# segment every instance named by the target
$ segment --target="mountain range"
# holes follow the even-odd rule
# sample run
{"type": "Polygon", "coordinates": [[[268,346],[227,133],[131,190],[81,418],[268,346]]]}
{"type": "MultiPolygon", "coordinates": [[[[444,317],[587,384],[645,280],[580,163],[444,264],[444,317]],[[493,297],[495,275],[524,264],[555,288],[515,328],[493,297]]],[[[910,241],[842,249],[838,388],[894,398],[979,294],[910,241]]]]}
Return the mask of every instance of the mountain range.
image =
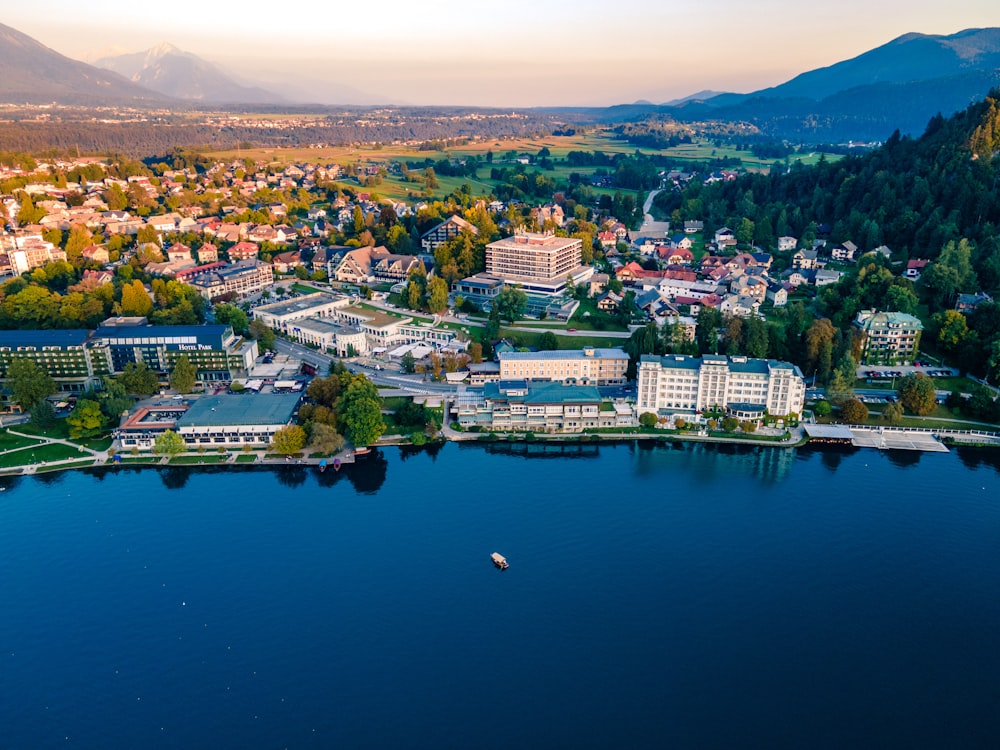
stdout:
{"type": "MultiPolygon", "coordinates": [[[[949,114],[985,97],[992,88],[1000,85],[1000,28],[970,29],[947,36],[909,33],[849,60],[803,73],[780,85],[745,94],[704,91],[662,104],[645,102],[598,108],[560,108],[545,110],[572,113],[575,120],[612,123],[657,116],[692,122],[709,120],[754,123],[765,136],[810,143],[884,140],[895,130],[918,135],[936,113],[949,114]]],[[[219,105],[268,104],[286,108],[295,107],[273,91],[241,84],[217,66],[166,43],[143,52],[102,58],[95,67],[66,57],[13,28],[0,24],[0,102],[39,104],[53,102],[78,105],[176,106],[182,102],[219,105]]],[[[364,95],[349,88],[331,89],[321,81],[296,89],[294,81],[282,84],[272,81],[273,86],[296,93],[291,96],[327,100],[338,90],[341,96],[361,99],[364,95]]]]}
{"type": "Polygon", "coordinates": [[[0,101],[19,104],[45,104],[53,102],[76,105],[98,104],[115,105],[144,105],[163,104],[167,100],[164,96],[134,83],[118,74],[70,59],[43,45],[34,39],[8,26],[0,24],[0,101]]]}
{"type": "Polygon", "coordinates": [[[288,104],[283,97],[259,87],[243,86],[216,66],[194,55],[167,43],[163,43],[146,51],[101,58],[94,63],[97,67],[113,71],[135,83],[160,94],[175,98],[215,104],[235,103],[244,104],[288,104]]]}

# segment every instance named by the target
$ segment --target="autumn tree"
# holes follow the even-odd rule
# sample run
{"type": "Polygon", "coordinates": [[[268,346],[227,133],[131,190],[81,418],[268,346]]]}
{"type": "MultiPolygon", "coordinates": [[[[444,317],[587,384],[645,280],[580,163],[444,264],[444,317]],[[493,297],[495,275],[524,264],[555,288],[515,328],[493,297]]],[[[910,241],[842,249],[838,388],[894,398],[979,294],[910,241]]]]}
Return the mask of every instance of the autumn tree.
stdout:
{"type": "Polygon", "coordinates": [[[911,413],[921,416],[929,414],[936,409],[936,390],[933,380],[922,373],[912,373],[903,378],[897,391],[900,403],[911,413]]]}
{"type": "Polygon", "coordinates": [[[153,303],[140,280],[135,280],[130,283],[122,285],[122,294],[120,306],[122,315],[128,316],[145,317],[149,315],[153,308],[153,303]]]}
{"type": "Polygon", "coordinates": [[[107,422],[107,418],[98,401],[80,397],[73,410],[67,418],[70,437],[75,439],[94,436],[103,430],[107,422]]]}
{"type": "Polygon", "coordinates": [[[869,411],[866,405],[857,398],[851,398],[844,402],[840,407],[840,417],[842,421],[852,424],[866,424],[869,415],[869,411]]]}
{"type": "Polygon", "coordinates": [[[307,437],[305,431],[301,426],[295,425],[290,425],[278,429],[274,434],[272,441],[271,446],[276,452],[282,455],[291,455],[300,452],[306,444],[307,437]]]}

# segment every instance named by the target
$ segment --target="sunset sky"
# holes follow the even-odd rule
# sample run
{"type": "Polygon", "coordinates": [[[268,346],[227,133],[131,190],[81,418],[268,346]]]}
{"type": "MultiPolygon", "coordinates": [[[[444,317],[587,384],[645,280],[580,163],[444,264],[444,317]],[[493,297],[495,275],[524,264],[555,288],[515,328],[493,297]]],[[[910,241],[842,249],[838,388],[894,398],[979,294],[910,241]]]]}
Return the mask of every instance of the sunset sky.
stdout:
{"type": "Polygon", "coordinates": [[[659,102],[704,90],[749,91],[782,82],[801,72],[847,59],[908,32],[950,34],[969,27],[1000,26],[1000,4],[995,0],[953,0],[947,3],[916,3],[899,0],[848,0],[832,5],[789,0],[628,0],[561,3],[520,0],[468,6],[440,0],[345,3],[313,0],[260,4],[174,0],[170,3],[49,0],[42,7],[25,1],[5,10],[0,20],[70,57],[91,61],[103,55],[140,51],[165,41],[216,63],[249,81],[296,99],[330,102],[482,105],[487,106],[604,105],[644,99],[659,102]]]}

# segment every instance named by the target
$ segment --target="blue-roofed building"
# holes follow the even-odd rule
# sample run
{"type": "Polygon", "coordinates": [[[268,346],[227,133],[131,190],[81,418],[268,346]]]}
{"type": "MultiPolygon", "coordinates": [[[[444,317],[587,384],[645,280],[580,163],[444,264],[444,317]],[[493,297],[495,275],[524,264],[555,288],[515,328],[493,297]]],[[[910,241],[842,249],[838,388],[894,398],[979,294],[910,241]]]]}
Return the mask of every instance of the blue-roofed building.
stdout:
{"type": "Polygon", "coordinates": [[[236,335],[230,325],[151,326],[142,318],[113,318],[107,320],[92,334],[95,344],[106,347],[112,372],[121,372],[128,363],[142,361],[155,371],[165,373],[170,371],[179,357],[186,356],[197,369],[199,381],[224,382],[244,374],[249,370],[258,354],[256,342],[236,335]]]}
{"type": "Polygon", "coordinates": [[[805,396],[805,381],[799,368],[790,363],[767,359],[705,355],[699,358],[674,354],[663,356],[643,355],[638,366],[637,413],[652,413],[662,416],[675,415],[689,417],[707,410],[724,409],[729,415],[742,419],[757,420],[765,415],[782,416],[801,413],[805,396]]]}
{"type": "Polygon", "coordinates": [[[110,366],[103,348],[91,341],[92,331],[84,329],[61,330],[0,330],[0,380],[6,381],[8,369],[13,358],[31,359],[51,376],[62,391],[79,392],[95,385],[110,372],[110,366]]]}

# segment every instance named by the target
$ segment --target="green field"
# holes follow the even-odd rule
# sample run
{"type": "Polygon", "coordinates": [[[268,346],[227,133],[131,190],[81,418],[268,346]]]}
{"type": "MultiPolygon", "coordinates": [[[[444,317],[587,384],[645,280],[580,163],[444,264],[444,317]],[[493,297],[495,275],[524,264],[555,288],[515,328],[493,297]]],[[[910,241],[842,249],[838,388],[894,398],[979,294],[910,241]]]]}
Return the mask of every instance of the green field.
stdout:
{"type": "MultiPolygon", "coordinates": [[[[42,441],[11,434],[6,429],[0,432],[0,451],[6,451],[38,444],[42,441]]],[[[17,431],[22,431],[19,426],[17,431]]]]}
{"type": "MultiPolygon", "coordinates": [[[[9,468],[19,466],[27,466],[44,462],[62,461],[71,458],[79,458],[81,454],[78,448],[55,443],[37,445],[0,456],[0,468],[9,468]]],[[[84,463],[92,464],[94,459],[87,454],[90,460],[84,463]]]]}
{"type": "MultiPolygon", "coordinates": [[[[574,136],[548,136],[500,140],[482,139],[441,150],[422,151],[413,146],[395,145],[374,145],[310,148],[231,150],[207,153],[210,157],[222,160],[249,158],[279,165],[298,163],[336,163],[346,168],[356,164],[375,165],[406,161],[414,162],[426,160],[461,159],[472,156],[486,157],[487,152],[493,151],[493,163],[480,166],[479,178],[437,176],[439,187],[433,191],[433,198],[442,198],[467,183],[476,195],[489,195],[497,184],[488,178],[490,166],[510,166],[513,162],[507,161],[509,151],[533,155],[548,147],[554,169],[544,170],[532,165],[527,166],[528,171],[538,171],[558,181],[566,181],[571,173],[589,176],[602,167],[574,166],[565,163],[566,155],[571,151],[657,155],[669,156],[681,166],[685,163],[702,162],[722,158],[739,158],[744,169],[752,171],[767,170],[775,163],[784,164],[784,159],[758,159],[749,152],[727,147],[716,147],[707,139],[666,149],[638,147],[615,137],[608,129],[574,136]]],[[[400,175],[388,175],[378,185],[363,186],[353,177],[345,177],[337,184],[355,191],[372,193],[384,198],[403,200],[420,198],[424,187],[421,182],[406,182],[400,175]]],[[[806,156],[791,156],[789,162],[816,163],[822,154],[814,153],[806,156]]],[[[615,189],[595,188],[596,193],[613,193],[615,189]]],[[[827,154],[827,160],[832,161],[841,157],[827,154]]]]}
{"type": "Polygon", "coordinates": [[[202,455],[189,455],[175,456],[169,460],[169,464],[174,465],[184,465],[215,464],[224,463],[228,456],[217,454],[204,454],[202,455]]]}

